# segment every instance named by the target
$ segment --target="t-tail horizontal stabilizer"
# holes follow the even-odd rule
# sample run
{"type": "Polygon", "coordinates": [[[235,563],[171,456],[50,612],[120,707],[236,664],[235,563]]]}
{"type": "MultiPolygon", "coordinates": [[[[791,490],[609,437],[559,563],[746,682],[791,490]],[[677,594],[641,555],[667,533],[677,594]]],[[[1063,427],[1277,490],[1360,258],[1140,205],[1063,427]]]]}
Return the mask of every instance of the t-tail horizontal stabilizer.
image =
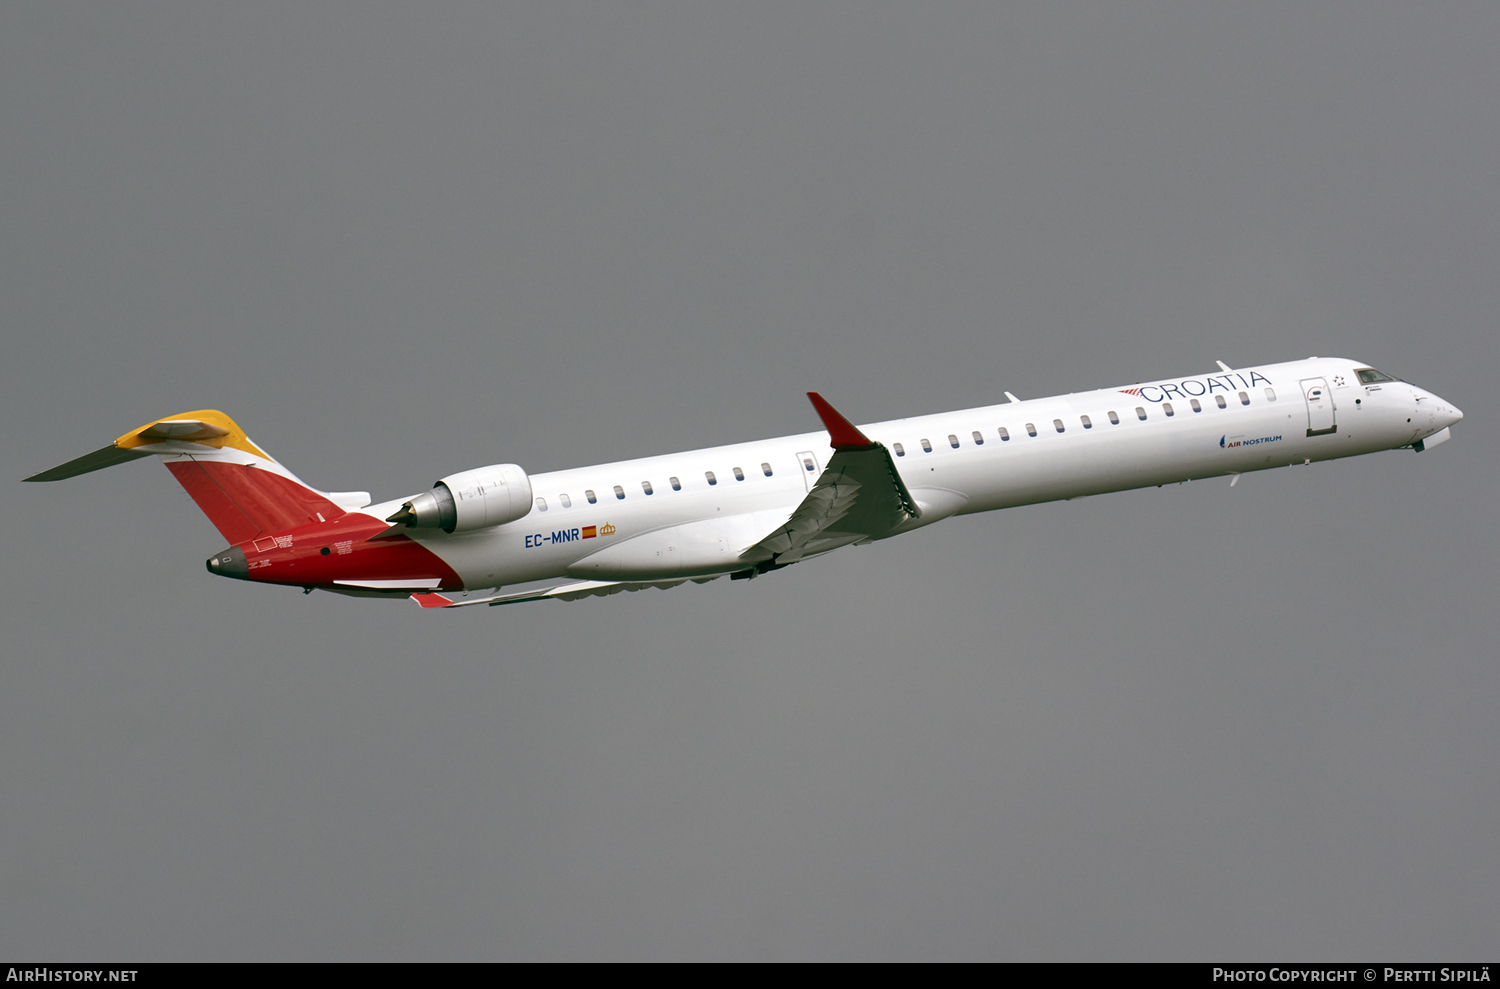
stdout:
{"type": "Polygon", "coordinates": [[[32,482],[61,480],[156,454],[226,540],[234,544],[306,524],[329,522],[370,503],[367,492],[324,492],[311,488],[248,439],[243,429],[221,410],[202,409],[152,421],[117,438],[111,445],[25,479],[32,482]]]}
{"type": "Polygon", "coordinates": [[[149,452],[126,449],[121,449],[113,444],[24,479],[28,482],[47,482],[65,479],[96,471],[149,456],[149,452]]]}

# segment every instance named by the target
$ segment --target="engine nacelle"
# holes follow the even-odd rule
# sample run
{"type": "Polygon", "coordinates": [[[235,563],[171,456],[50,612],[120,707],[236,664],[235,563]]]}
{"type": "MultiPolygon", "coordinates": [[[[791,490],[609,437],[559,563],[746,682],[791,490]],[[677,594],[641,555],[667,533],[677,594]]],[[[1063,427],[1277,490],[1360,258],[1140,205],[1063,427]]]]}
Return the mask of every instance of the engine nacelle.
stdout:
{"type": "Polygon", "coordinates": [[[518,465],[500,464],[454,474],[438,480],[431,491],[414,497],[386,521],[414,528],[438,528],[449,533],[491,527],[522,518],[531,511],[532,489],[528,476],[518,465]]]}

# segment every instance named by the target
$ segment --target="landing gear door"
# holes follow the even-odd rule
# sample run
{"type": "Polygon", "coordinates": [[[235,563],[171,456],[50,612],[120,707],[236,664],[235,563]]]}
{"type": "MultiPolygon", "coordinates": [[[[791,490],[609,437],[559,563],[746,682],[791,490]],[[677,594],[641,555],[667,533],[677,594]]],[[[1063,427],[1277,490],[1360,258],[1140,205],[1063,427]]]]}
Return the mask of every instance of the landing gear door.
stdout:
{"type": "Polygon", "coordinates": [[[810,491],[812,487],[821,473],[821,467],[815,454],[810,451],[796,453],[798,469],[804,481],[805,489],[810,491]]]}
{"type": "Polygon", "coordinates": [[[1331,393],[1323,377],[1303,379],[1300,383],[1307,406],[1308,418],[1307,437],[1336,433],[1335,408],[1331,393]]]}

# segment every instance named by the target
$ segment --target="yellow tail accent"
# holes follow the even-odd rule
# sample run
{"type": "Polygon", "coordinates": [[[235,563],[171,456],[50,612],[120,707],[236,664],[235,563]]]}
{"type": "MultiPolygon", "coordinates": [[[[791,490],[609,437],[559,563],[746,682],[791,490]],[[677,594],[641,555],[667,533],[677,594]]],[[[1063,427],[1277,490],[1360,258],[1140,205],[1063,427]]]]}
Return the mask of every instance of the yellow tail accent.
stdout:
{"type": "Polygon", "coordinates": [[[226,414],[217,410],[198,410],[153,421],[116,439],[114,445],[117,449],[128,450],[166,441],[184,441],[219,449],[229,446],[268,460],[274,460],[249,441],[244,431],[226,414]]]}

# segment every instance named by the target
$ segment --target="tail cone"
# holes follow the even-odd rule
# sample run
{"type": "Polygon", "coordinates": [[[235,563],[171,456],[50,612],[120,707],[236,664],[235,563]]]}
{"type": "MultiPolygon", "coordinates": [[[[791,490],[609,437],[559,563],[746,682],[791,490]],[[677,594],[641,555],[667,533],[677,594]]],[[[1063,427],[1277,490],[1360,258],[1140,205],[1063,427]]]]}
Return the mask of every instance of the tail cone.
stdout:
{"type": "Polygon", "coordinates": [[[248,579],[248,566],[244,551],[236,546],[225,549],[206,561],[206,567],[211,573],[242,580],[248,579]]]}

